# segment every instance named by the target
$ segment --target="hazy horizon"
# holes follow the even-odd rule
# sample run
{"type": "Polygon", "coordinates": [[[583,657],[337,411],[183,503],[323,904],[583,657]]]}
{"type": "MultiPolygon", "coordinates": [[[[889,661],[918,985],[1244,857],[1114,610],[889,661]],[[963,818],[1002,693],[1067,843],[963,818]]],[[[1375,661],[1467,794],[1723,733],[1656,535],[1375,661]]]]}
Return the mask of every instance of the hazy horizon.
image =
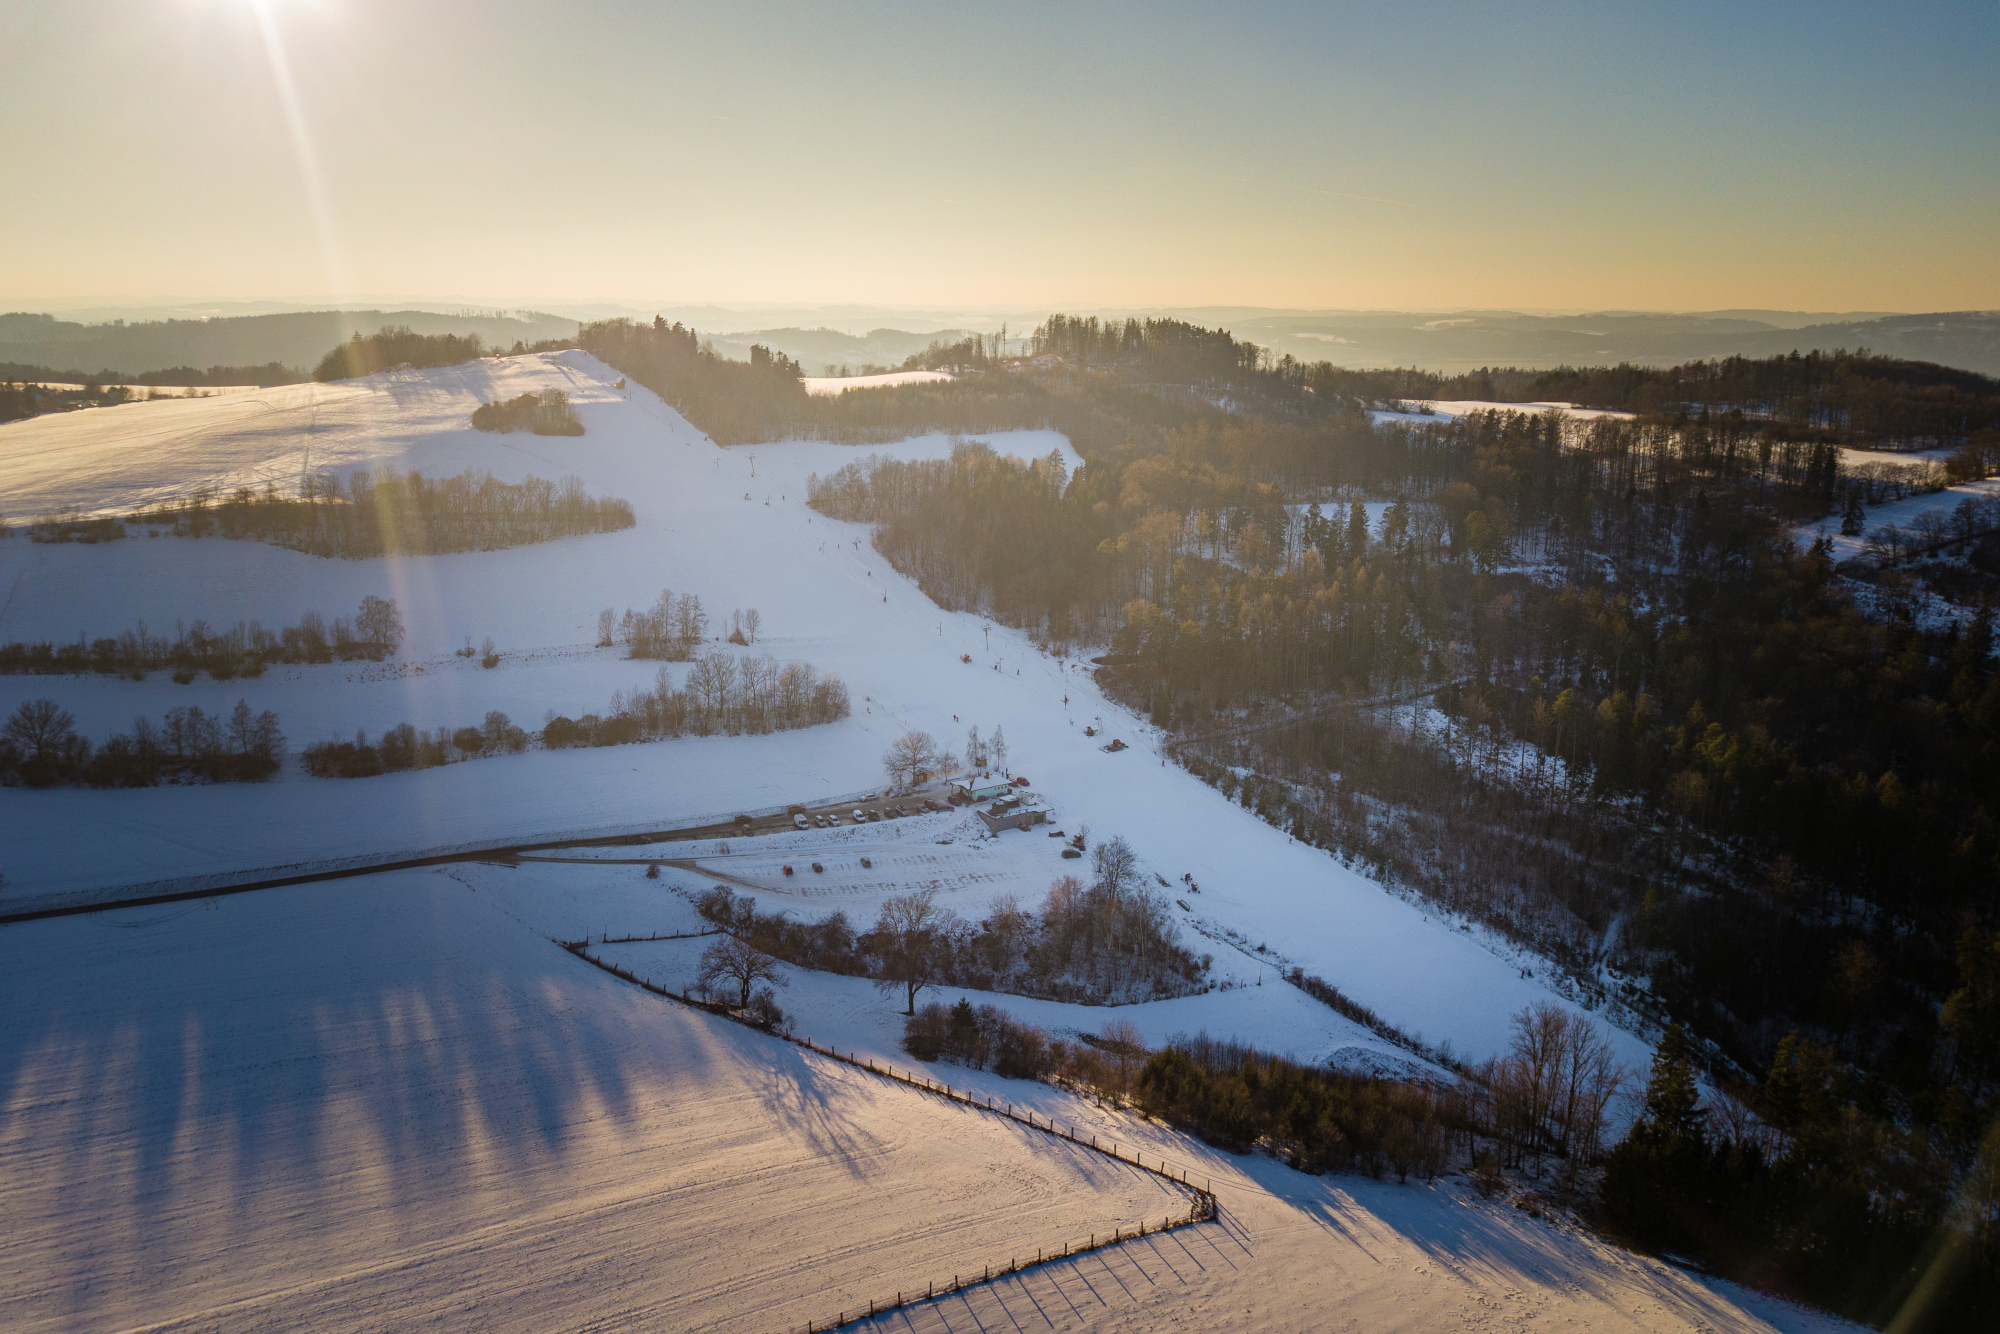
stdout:
{"type": "Polygon", "coordinates": [[[1990,6],[1828,16],[1800,5],[1750,12],[1707,4],[1631,17],[1568,5],[1526,19],[1479,10],[1260,5],[1214,15],[1183,7],[903,13],[882,7],[718,11],[610,4],[586,21],[535,6],[390,6],[378,0],[119,0],[81,6],[29,0],[0,18],[13,66],[0,94],[10,124],[38,127],[0,147],[0,165],[27,187],[0,223],[16,306],[264,300],[333,305],[381,292],[591,293],[560,304],[645,303],[602,293],[674,292],[674,304],[1050,309],[1245,307],[1275,310],[1924,312],[1999,307],[2000,91],[1984,66],[2000,23],[1990,6]]]}

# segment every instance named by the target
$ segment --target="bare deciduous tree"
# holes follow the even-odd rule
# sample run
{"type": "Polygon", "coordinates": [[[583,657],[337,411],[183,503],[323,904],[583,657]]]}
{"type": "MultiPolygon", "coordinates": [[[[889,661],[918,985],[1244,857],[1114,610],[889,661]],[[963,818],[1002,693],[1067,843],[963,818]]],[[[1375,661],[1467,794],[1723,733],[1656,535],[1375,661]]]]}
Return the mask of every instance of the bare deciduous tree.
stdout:
{"type": "Polygon", "coordinates": [[[780,972],[778,960],[748,941],[732,935],[726,935],[703,951],[696,978],[698,987],[708,989],[725,981],[735,986],[739,992],[738,1008],[750,1007],[752,989],[760,981],[780,987],[789,985],[780,972]]]}
{"type": "Polygon", "coordinates": [[[1597,1024],[1554,1003],[1540,1000],[1515,1015],[1509,1052],[1487,1071],[1495,1129],[1512,1144],[1511,1158],[1517,1163],[1524,1151],[1538,1156],[1546,1150],[1570,1160],[1592,1157],[1599,1148],[1608,1105],[1630,1077],[1597,1024]]]}
{"type": "Polygon", "coordinates": [[[396,601],[365,594],[355,620],[355,633],[360,642],[389,654],[394,654],[404,636],[405,630],[396,601]]]}
{"type": "Polygon", "coordinates": [[[1105,891],[1113,903],[1117,903],[1139,879],[1135,852],[1123,838],[1115,836],[1097,845],[1092,851],[1093,865],[1098,887],[1105,891]]]}
{"type": "Polygon", "coordinates": [[[867,945],[882,960],[881,976],[876,985],[884,991],[906,990],[906,1013],[915,1014],[915,995],[932,984],[939,970],[939,942],[954,920],[952,914],[934,904],[934,891],[923,891],[886,900],[867,945]]]}
{"type": "Polygon", "coordinates": [[[22,746],[34,759],[47,759],[59,754],[74,735],[74,717],[51,699],[44,698],[22,702],[0,727],[0,734],[22,746]]]}
{"type": "Polygon", "coordinates": [[[757,609],[749,608],[743,614],[743,627],[751,644],[756,642],[761,626],[761,615],[757,609]]]}
{"type": "Polygon", "coordinates": [[[933,738],[927,732],[911,731],[894,741],[883,757],[884,766],[893,786],[900,790],[920,786],[945,768],[947,757],[940,753],[933,738]]]}
{"type": "Polygon", "coordinates": [[[1110,1056],[1115,1065],[1120,1088],[1130,1090],[1132,1076],[1145,1059],[1147,1050],[1142,1033],[1130,1019],[1115,1019],[1104,1024],[1097,1046],[1110,1056]]]}

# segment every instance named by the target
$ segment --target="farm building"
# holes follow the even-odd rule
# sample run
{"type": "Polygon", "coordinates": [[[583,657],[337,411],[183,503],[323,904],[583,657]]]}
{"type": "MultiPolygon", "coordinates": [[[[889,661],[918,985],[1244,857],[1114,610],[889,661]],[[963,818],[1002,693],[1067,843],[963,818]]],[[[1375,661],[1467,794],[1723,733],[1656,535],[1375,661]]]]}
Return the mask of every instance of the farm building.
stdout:
{"type": "Polygon", "coordinates": [[[954,800],[974,802],[983,801],[1006,796],[1012,792],[1012,782],[1006,779],[987,779],[970,778],[950,784],[950,790],[954,800]]]}
{"type": "Polygon", "coordinates": [[[1008,829],[1024,829],[1046,822],[1049,813],[1044,809],[1018,806],[1011,809],[989,809],[977,812],[980,819],[990,833],[996,834],[1008,829]]]}

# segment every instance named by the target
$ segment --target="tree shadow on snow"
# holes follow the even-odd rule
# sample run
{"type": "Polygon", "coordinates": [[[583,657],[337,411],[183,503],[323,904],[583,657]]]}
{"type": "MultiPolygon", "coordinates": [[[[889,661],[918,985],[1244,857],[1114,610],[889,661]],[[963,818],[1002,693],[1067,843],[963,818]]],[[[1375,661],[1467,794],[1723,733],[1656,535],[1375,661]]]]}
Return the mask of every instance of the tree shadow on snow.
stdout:
{"type": "Polygon", "coordinates": [[[91,1310],[95,1293],[118,1286],[93,1267],[93,1232],[107,1228],[166,1265],[189,1247],[183,1193],[192,1181],[210,1198],[224,1182],[232,1237],[200,1237],[204,1253],[254,1240],[256,1218],[330,1210],[363,1186],[393,1233],[397,1215],[448,1195],[455,1181],[501,1164],[560,1170],[581,1128],[632,1122],[664,1098],[693,1097],[716,1049],[694,1025],[651,1022],[661,1002],[592,968],[518,926],[442,875],[409,873],[206,901],[197,909],[112,912],[12,926],[0,933],[8,959],[0,987],[0,1180],[15,1240],[37,1258],[33,1283],[73,1313],[91,1310]]]}

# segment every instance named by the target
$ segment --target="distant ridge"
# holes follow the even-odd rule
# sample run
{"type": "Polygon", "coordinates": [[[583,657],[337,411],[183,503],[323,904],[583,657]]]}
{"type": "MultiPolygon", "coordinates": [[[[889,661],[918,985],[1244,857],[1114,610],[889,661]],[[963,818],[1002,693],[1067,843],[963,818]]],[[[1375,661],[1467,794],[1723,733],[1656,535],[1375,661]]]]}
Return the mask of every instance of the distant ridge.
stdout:
{"type": "Polygon", "coordinates": [[[309,370],[332,348],[356,334],[371,335],[385,327],[404,326],[419,334],[478,335],[488,346],[504,349],[516,343],[575,336],[578,325],[574,320],[538,312],[480,315],[446,314],[419,310],[292,312],[206,319],[172,319],[139,323],[82,324],[35,313],[0,313],[0,361],[86,374],[108,371],[131,376],[173,367],[248,366],[277,362],[309,370]]]}
{"type": "MultiPolygon", "coordinates": [[[[1066,313],[1110,318],[1168,316],[1223,328],[1276,354],[1360,369],[1410,367],[1453,373],[1488,367],[1666,366],[1734,355],[1765,357],[1795,351],[1857,349],[2000,376],[2000,311],[1832,314],[1743,309],[1682,313],[1616,311],[1549,314],[1510,310],[1320,311],[1220,306],[1165,308],[1071,309],[1066,313]]],[[[0,314],[0,362],[87,374],[107,370],[131,376],[173,367],[258,366],[275,361],[307,371],[337,342],[399,324],[423,334],[477,334],[491,348],[574,336],[583,310],[491,312],[385,309],[294,311],[124,323],[82,323],[40,314],[0,314]]],[[[1051,312],[1039,309],[963,310],[943,324],[944,313],[865,307],[734,308],[661,305],[630,312],[648,323],[655,313],[691,324],[725,356],[745,361],[759,342],[819,373],[828,367],[896,366],[935,339],[996,332],[1003,322],[1023,336],[1051,312]]]]}

